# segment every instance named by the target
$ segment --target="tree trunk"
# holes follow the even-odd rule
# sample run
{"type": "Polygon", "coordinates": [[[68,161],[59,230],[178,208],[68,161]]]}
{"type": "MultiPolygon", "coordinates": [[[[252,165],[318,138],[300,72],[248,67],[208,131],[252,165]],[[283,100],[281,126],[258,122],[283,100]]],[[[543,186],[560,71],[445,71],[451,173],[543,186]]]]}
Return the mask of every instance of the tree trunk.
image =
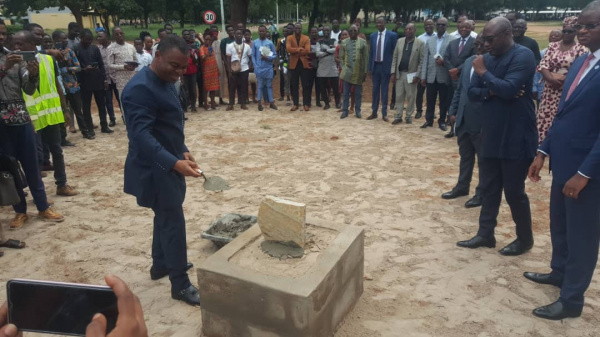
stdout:
{"type": "Polygon", "coordinates": [[[83,27],[83,22],[82,18],[83,16],[81,11],[80,8],[73,6],[71,7],[67,6],[75,18],[80,27],[83,27]]]}
{"type": "Polygon", "coordinates": [[[144,24],[145,28],[148,29],[148,26],[149,10],[145,9],[143,10],[144,24]]]}
{"type": "Polygon", "coordinates": [[[249,0],[230,0],[229,9],[230,13],[230,17],[229,24],[234,25],[238,23],[242,23],[246,26],[246,20],[247,20],[249,0]]]}
{"type": "Polygon", "coordinates": [[[105,12],[101,14],[100,15],[100,19],[101,23],[104,28],[108,38],[110,39],[111,33],[110,25],[109,21],[109,17],[105,10],[105,12]]]}
{"type": "Polygon", "coordinates": [[[362,25],[364,28],[368,28],[369,20],[369,8],[365,6],[363,6],[363,11],[365,15],[362,25]]]}
{"type": "Polygon", "coordinates": [[[184,28],[185,23],[184,25],[185,13],[187,11],[185,11],[182,6],[178,11],[179,14],[180,28],[184,28]]]}
{"type": "Polygon", "coordinates": [[[310,28],[314,26],[316,18],[319,16],[319,6],[320,0],[313,0],[313,8],[309,21],[309,25],[308,27],[310,32],[310,28]]]}
{"type": "Polygon", "coordinates": [[[352,8],[350,14],[350,19],[349,23],[352,24],[356,20],[357,16],[360,11],[361,7],[361,3],[360,0],[354,0],[352,6],[352,8]]]}

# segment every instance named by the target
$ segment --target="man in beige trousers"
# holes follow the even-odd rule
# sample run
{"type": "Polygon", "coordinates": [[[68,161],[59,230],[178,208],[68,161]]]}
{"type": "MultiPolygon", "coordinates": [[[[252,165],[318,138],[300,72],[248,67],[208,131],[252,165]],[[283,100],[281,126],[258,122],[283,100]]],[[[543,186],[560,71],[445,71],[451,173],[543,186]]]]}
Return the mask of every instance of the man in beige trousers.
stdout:
{"type": "Polygon", "coordinates": [[[412,117],[415,107],[415,102],[418,84],[420,80],[419,75],[421,72],[423,60],[425,53],[425,44],[419,39],[415,39],[415,28],[414,24],[410,23],[405,26],[405,37],[398,40],[393,57],[391,69],[391,81],[396,83],[396,112],[394,121],[391,123],[394,125],[402,123],[402,119],[405,101],[407,101],[406,116],[405,120],[407,124],[412,124],[412,117]]]}

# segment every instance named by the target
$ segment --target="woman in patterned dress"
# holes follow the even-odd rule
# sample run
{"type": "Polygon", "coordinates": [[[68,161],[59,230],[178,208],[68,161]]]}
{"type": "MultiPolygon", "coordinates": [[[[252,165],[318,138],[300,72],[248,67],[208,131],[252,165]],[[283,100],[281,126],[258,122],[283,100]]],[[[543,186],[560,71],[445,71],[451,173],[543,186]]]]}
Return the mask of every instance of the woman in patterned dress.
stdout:
{"type": "Polygon", "coordinates": [[[539,134],[539,142],[541,143],[545,137],[557,111],[563,88],[564,81],[567,73],[573,61],[578,57],[587,52],[587,48],[575,41],[576,32],[573,27],[577,21],[577,17],[568,17],[563,20],[562,40],[558,42],[554,42],[550,44],[538,68],[542,75],[545,82],[545,86],[542,95],[537,118],[537,122],[539,134]]]}
{"type": "Polygon", "coordinates": [[[204,107],[207,111],[209,109],[208,104],[207,94],[210,95],[211,101],[211,108],[216,110],[217,106],[215,99],[215,91],[220,90],[219,75],[219,71],[216,58],[215,57],[215,52],[212,46],[212,35],[208,32],[204,37],[204,44],[200,49],[200,55],[202,62],[202,70],[204,90],[204,107]]]}

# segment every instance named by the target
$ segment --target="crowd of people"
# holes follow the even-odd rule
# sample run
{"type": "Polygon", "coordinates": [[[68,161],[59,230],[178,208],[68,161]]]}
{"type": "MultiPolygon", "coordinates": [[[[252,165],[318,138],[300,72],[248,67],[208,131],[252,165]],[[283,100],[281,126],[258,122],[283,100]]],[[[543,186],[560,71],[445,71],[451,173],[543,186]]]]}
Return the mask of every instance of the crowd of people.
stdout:
{"type": "MultiPolygon", "coordinates": [[[[503,191],[516,225],[517,239],[499,251],[501,255],[517,256],[531,249],[534,241],[529,200],[524,188],[526,177],[537,182],[546,156],[553,157],[550,226],[553,250],[550,274],[525,273],[525,277],[535,282],[562,287],[559,301],[534,310],[534,315],[552,320],[578,316],[597,261],[600,236],[600,214],[596,202],[600,201],[600,119],[595,112],[598,106],[600,41],[600,0],[590,3],[579,16],[564,19],[562,30],[550,32],[548,48],[540,52],[537,42],[526,35],[527,23],[516,11],[489,21],[478,36],[474,22],[465,15],[458,17],[457,32],[447,33],[448,19],[425,20],[425,33],[416,37],[416,23],[407,23],[401,31],[387,31],[384,17],[376,18],[377,31],[367,39],[360,31],[360,19],[343,31],[335,19],[330,26],[312,27],[306,36],[301,23],[285,25],[282,38],[272,41],[273,27],[259,26],[256,40],[243,24],[227,25],[226,36],[220,40],[217,26],[212,26],[201,34],[185,29],[178,38],[169,24],[159,31],[156,40],[146,31],[132,44],[126,42],[122,28],[112,28],[113,42],[109,41],[105,30],[96,30],[96,45],[91,31],[69,23],[68,32],[56,31],[49,37],[35,22],[9,37],[4,24],[0,23],[0,114],[0,148],[4,156],[14,157],[20,164],[41,219],[60,222],[65,218],[50,206],[42,179],[43,171],[53,171],[58,195],[73,196],[79,193],[67,183],[62,147],[75,145],[67,139],[68,132],[79,132],[90,141],[96,137],[90,106],[93,95],[98,109],[101,133],[110,134],[117,123],[112,98],[116,98],[131,141],[125,169],[125,192],[136,196],[140,206],[154,209],[154,227],[152,280],[170,275],[172,297],[193,305],[200,305],[198,290],[189,282],[185,242],[185,222],[182,205],[185,194],[185,176],[200,177],[203,173],[183,142],[184,113],[215,109],[224,104],[229,112],[237,105],[245,111],[250,103],[276,110],[272,79],[280,73],[280,100],[290,106],[290,111],[311,110],[314,90],[315,105],[327,111],[334,104],[343,120],[352,114],[361,119],[362,87],[367,78],[372,81],[371,113],[366,120],[377,119],[380,107],[382,119],[388,123],[387,110],[396,110],[391,124],[410,123],[423,116],[423,98],[426,92],[425,128],[433,126],[436,102],[439,106],[437,124],[447,138],[457,137],[461,168],[456,186],[440,196],[446,200],[468,195],[476,160],[479,166],[479,183],[465,207],[481,207],[477,235],[456,245],[467,248],[496,247],[494,234],[503,191]],[[37,51],[35,60],[27,61],[11,51],[37,51]],[[177,172],[157,180],[152,175],[177,172]],[[390,82],[392,86],[392,101],[388,102],[390,82]]],[[[28,219],[25,192],[21,186],[11,229],[20,229],[28,219]]],[[[0,247],[23,248],[24,242],[4,238],[0,229],[0,247]]]]}

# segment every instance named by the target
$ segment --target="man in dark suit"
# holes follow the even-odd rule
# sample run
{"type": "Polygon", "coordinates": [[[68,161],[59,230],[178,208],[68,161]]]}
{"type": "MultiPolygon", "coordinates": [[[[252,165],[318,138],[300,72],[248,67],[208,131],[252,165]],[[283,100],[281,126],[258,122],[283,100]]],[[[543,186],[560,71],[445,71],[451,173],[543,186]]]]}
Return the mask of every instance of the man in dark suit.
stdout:
{"type": "MultiPolygon", "coordinates": [[[[458,25],[459,38],[451,41],[444,56],[444,65],[448,70],[451,80],[451,86],[449,89],[449,95],[448,95],[450,102],[453,100],[454,92],[458,85],[458,80],[465,60],[475,54],[474,39],[471,34],[473,28],[471,22],[467,20],[465,20],[458,25]]],[[[451,131],[444,137],[449,138],[454,137],[454,131],[453,124],[451,123],[451,131]]]]}
{"type": "Polygon", "coordinates": [[[488,247],[493,248],[496,244],[494,233],[503,191],[510,207],[513,219],[516,224],[517,239],[499,251],[503,255],[519,255],[529,250],[533,245],[530,204],[525,189],[525,181],[529,167],[535,155],[537,144],[537,134],[535,110],[533,102],[530,98],[533,75],[535,71],[535,58],[529,49],[513,42],[510,22],[502,17],[497,17],[487,23],[482,33],[486,49],[490,48],[488,54],[476,56],[472,64],[475,74],[469,89],[469,99],[476,101],[482,101],[481,118],[482,123],[480,161],[480,183],[482,199],[478,233],[472,239],[458,242],[457,246],[469,248],[488,247]]]}
{"type": "MultiPolygon", "coordinates": [[[[454,199],[458,197],[468,195],[475,162],[475,158],[479,156],[481,138],[480,134],[481,130],[481,113],[482,103],[478,101],[471,101],[468,96],[468,92],[474,73],[472,65],[475,56],[470,56],[461,67],[462,69],[459,81],[449,111],[450,120],[456,131],[460,157],[460,168],[458,182],[454,188],[450,191],[442,194],[442,199],[454,199]]],[[[474,197],[468,200],[464,205],[468,208],[477,207],[481,205],[481,195],[479,186],[477,186],[474,197]]],[[[478,37],[473,45],[474,45],[478,55],[485,54],[484,47],[481,37],[478,37]]]]}
{"type": "Polygon", "coordinates": [[[151,279],[155,280],[168,275],[171,282],[171,297],[196,306],[200,304],[198,291],[191,283],[186,271],[193,266],[187,262],[185,219],[182,206],[186,189],[185,176],[200,177],[199,167],[185,145],[183,110],[174,85],[187,69],[189,48],[183,39],[174,35],[169,35],[161,40],[152,63],[149,67],[145,67],[132,78],[124,89],[122,98],[129,141],[128,153],[125,164],[124,192],[136,196],[138,205],[151,208],[154,212],[154,230],[152,248],[153,265],[150,271],[151,279]]]}
{"type": "Polygon", "coordinates": [[[369,70],[372,76],[372,113],[367,119],[369,120],[376,119],[381,97],[382,115],[382,119],[388,123],[387,115],[389,86],[391,75],[391,67],[393,55],[397,42],[398,38],[397,34],[391,31],[387,31],[385,27],[385,17],[379,17],[376,21],[378,31],[370,35],[369,70]]]}
{"type": "Polygon", "coordinates": [[[584,294],[589,286],[597,263],[600,236],[600,120],[598,109],[600,102],[598,91],[600,84],[600,2],[596,0],[585,7],[580,14],[575,28],[578,32],[578,41],[592,51],[575,60],[569,71],[564,85],[564,89],[553,124],[539,149],[536,157],[529,170],[529,178],[535,182],[540,180],[539,172],[543,169],[545,156],[550,156],[553,175],[550,199],[550,229],[552,245],[551,272],[546,274],[527,272],[523,276],[537,283],[554,285],[561,288],[559,300],[551,304],[534,309],[533,314],[542,318],[554,320],[580,316],[584,305],[584,294]]]}

